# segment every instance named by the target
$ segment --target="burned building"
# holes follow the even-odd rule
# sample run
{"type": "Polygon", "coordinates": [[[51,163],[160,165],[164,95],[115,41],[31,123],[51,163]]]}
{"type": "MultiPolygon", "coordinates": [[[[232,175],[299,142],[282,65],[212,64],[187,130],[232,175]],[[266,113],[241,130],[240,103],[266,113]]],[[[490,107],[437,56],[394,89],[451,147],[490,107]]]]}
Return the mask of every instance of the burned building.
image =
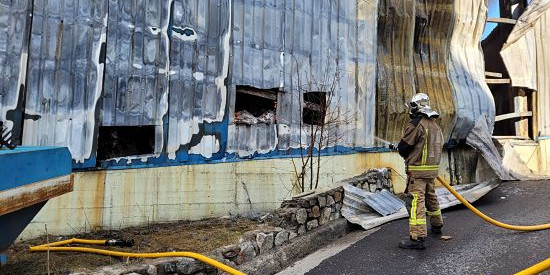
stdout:
{"type": "MultiPolygon", "coordinates": [[[[52,230],[59,233],[69,233],[69,228],[131,226],[150,221],[193,219],[273,209],[284,198],[296,190],[291,181],[295,174],[290,160],[317,141],[311,135],[317,125],[331,125],[324,130],[326,141],[315,148],[326,163],[320,176],[321,186],[361,172],[368,167],[388,166],[403,170],[401,159],[376,140],[398,141],[408,116],[404,103],[416,92],[426,92],[441,115],[440,123],[449,142],[456,145],[456,155],[440,170],[452,179],[454,163],[462,163],[464,183],[475,180],[476,158],[470,160],[471,151],[463,143],[474,122],[482,118],[491,130],[496,120],[494,99],[485,81],[484,56],[479,44],[487,16],[487,2],[483,0],[462,1],[442,0],[341,0],[337,1],[279,0],[248,1],[244,0],[35,1],[15,0],[0,4],[0,118],[11,130],[16,141],[25,146],[67,146],[71,152],[75,177],[75,192],[49,202],[35,220],[36,224],[45,222],[57,224],[52,230]]],[[[24,234],[31,236],[40,230],[32,224],[24,234]]]]}

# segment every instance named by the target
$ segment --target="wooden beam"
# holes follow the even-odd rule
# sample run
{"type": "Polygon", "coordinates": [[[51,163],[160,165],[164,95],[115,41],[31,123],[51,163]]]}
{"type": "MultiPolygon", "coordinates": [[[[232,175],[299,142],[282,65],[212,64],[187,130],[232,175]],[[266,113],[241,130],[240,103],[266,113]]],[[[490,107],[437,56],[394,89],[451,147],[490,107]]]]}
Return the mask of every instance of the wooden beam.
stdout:
{"type": "Polygon", "coordinates": [[[531,102],[532,112],[533,114],[531,122],[532,122],[532,135],[533,139],[539,136],[538,125],[538,98],[537,100],[538,93],[534,89],[531,93],[531,102]]]}
{"type": "Polygon", "coordinates": [[[273,92],[270,90],[260,90],[241,88],[239,88],[235,91],[238,93],[242,93],[251,95],[264,98],[275,101],[277,100],[277,94],[273,92]]]}
{"type": "Polygon", "coordinates": [[[485,74],[485,76],[489,77],[502,78],[503,75],[501,74],[503,73],[491,72],[486,71],[485,74]]]}
{"type": "Polygon", "coordinates": [[[527,137],[517,136],[492,136],[492,138],[497,139],[510,139],[527,140],[531,140],[527,137]]]}
{"type": "Polygon", "coordinates": [[[496,116],[495,118],[495,122],[510,119],[515,118],[528,117],[532,116],[532,112],[530,111],[526,112],[516,113],[510,113],[496,116]]]}
{"type": "Polygon", "coordinates": [[[490,17],[485,21],[495,23],[512,24],[516,24],[517,22],[517,20],[508,18],[498,18],[490,17]]]}
{"type": "Polygon", "coordinates": [[[509,84],[511,83],[510,79],[485,79],[486,83],[489,84],[509,84]]]}
{"type": "MultiPolygon", "coordinates": [[[[514,113],[523,113],[528,112],[528,102],[525,90],[522,88],[518,88],[518,96],[514,96],[514,113]]],[[[529,137],[529,127],[528,118],[524,117],[515,122],[515,131],[517,136],[529,137]]]]}

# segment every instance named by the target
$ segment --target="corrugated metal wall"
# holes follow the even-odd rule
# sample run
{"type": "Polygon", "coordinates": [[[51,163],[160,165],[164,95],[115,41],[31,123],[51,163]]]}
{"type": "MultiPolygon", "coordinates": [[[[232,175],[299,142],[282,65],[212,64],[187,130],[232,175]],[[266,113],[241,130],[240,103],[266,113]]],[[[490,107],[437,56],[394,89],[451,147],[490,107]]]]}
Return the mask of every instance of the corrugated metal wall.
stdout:
{"type": "MultiPolygon", "coordinates": [[[[377,1],[359,1],[351,0],[329,1],[308,1],[302,0],[257,2],[237,0],[234,4],[233,37],[233,82],[231,95],[235,96],[235,85],[246,85],[266,89],[279,88],[277,119],[279,125],[240,125],[232,123],[232,111],[230,116],[228,151],[244,156],[256,153],[266,153],[276,148],[282,150],[298,147],[307,140],[308,128],[302,125],[301,118],[303,99],[300,95],[304,90],[304,86],[312,85],[305,90],[319,91],[336,81],[335,97],[329,111],[336,114],[342,120],[350,123],[336,123],[329,131],[328,136],[338,137],[337,145],[353,147],[363,147],[372,146],[374,130],[374,98],[376,31],[376,13],[371,12],[377,8],[377,1]]],[[[234,110],[234,96],[231,100],[230,110],[234,110]]]]}
{"type": "MultiPolygon", "coordinates": [[[[491,117],[491,106],[479,67],[483,62],[478,48],[479,32],[485,17],[485,1],[479,0],[469,3],[447,0],[428,1],[298,0],[216,0],[124,1],[120,0],[68,1],[35,1],[30,45],[6,25],[1,29],[9,34],[12,51],[4,50],[2,60],[23,61],[26,44],[31,48],[24,132],[24,145],[67,145],[77,162],[89,161],[82,166],[94,166],[98,126],[126,126],[155,125],[155,155],[128,157],[128,162],[151,165],[194,162],[235,156],[248,157],[259,154],[280,155],[304,144],[309,130],[302,127],[302,92],[326,90],[327,84],[335,83],[333,105],[328,108],[341,122],[330,127],[327,135],[336,137],[330,146],[352,149],[374,147],[374,135],[397,142],[408,119],[404,104],[415,91],[430,94],[433,106],[442,114],[442,123],[448,136],[456,121],[452,136],[460,138],[476,116],[486,113],[491,117]],[[239,84],[262,89],[278,89],[277,124],[241,125],[233,122],[236,88],[239,84]],[[318,87],[303,87],[317,81],[318,87]],[[452,41],[464,41],[462,48],[452,41]]],[[[24,77],[15,78],[17,71],[3,67],[2,114],[5,120],[8,105],[14,107],[18,84],[24,77]]],[[[25,1],[15,1],[11,8],[2,12],[12,19],[17,17],[24,31],[25,10],[30,9],[25,1]]],[[[108,160],[107,165],[127,165],[127,161],[108,160]]]]}
{"type": "Polygon", "coordinates": [[[377,134],[380,138],[396,142],[401,138],[404,126],[409,120],[405,105],[415,93],[415,79],[414,74],[413,51],[415,12],[415,0],[381,0],[379,4],[378,15],[377,84],[377,109],[382,111],[377,113],[377,134]]]}
{"type": "Polygon", "coordinates": [[[162,117],[167,110],[166,105],[166,100],[168,89],[167,77],[168,59],[168,40],[163,29],[168,25],[170,8],[167,1],[143,0],[133,1],[116,0],[108,2],[108,22],[105,77],[103,86],[102,105],[102,116],[101,125],[108,126],[157,125],[162,124],[162,117]]]}
{"type": "Polygon", "coordinates": [[[26,82],[28,54],[29,38],[32,8],[29,1],[23,0],[0,3],[0,119],[6,123],[6,126],[12,130],[14,141],[20,138],[22,123],[22,110],[23,98],[26,82]]]}
{"type": "Polygon", "coordinates": [[[537,53],[537,76],[538,105],[537,109],[539,122],[538,121],[539,136],[546,137],[550,137],[550,109],[547,107],[550,106],[550,51],[549,53],[550,37],[549,33],[550,27],[550,6],[539,19],[537,24],[535,27],[535,32],[538,38],[536,43],[537,53]]]}
{"type": "Polygon", "coordinates": [[[96,105],[101,93],[104,63],[100,59],[101,49],[105,44],[107,21],[107,8],[106,1],[34,1],[28,73],[28,85],[26,93],[25,115],[23,135],[23,145],[51,145],[68,146],[75,161],[80,162],[91,157],[96,121],[95,117],[96,105]]]}
{"type": "Polygon", "coordinates": [[[454,27],[450,44],[448,64],[448,74],[452,84],[453,90],[453,99],[456,110],[456,118],[453,128],[451,138],[456,139],[465,139],[477,119],[481,118],[486,120],[490,130],[494,127],[495,105],[493,97],[489,88],[485,82],[485,70],[483,53],[480,47],[480,41],[484,28],[487,15],[487,0],[473,0],[471,1],[454,1],[454,27]]]}
{"type": "Polygon", "coordinates": [[[432,107],[440,113],[440,125],[446,137],[449,137],[455,116],[455,108],[452,96],[452,89],[450,81],[448,77],[448,66],[447,59],[449,52],[450,41],[453,30],[453,0],[416,0],[415,31],[415,40],[413,44],[414,51],[413,55],[415,70],[416,92],[424,92],[430,96],[432,107]]]}
{"type": "Polygon", "coordinates": [[[381,138],[395,142],[399,140],[404,126],[408,120],[405,104],[415,92],[423,92],[430,96],[432,106],[441,114],[440,124],[448,138],[463,139],[479,116],[488,115],[491,128],[494,121],[494,102],[484,81],[483,58],[479,45],[480,38],[486,16],[486,2],[482,0],[471,1],[431,0],[404,1],[382,0],[379,6],[377,104],[378,111],[377,135],[381,138]]]}
{"type": "MultiPolygon", "coordinates": [[[[216,140],[211,143],[201,144],[201,135],[205,134],[203,123],[221,122],[224,118],[227,98],[226,78],[228,74],[230,49],[229,42],[231,27],[231,9],[229,1],[213,1],[187,0],[174,2],[170,46],[170,82],[168,132],[168,144],[167,151],[171,159],[176,158],[176,153],[179,149],[184,152],[193,146],[200,146],[194,151],[197,155],[201,152],[210,156],[220,150],[215,147],[216,140]],[[198,139],[193,140],[193,135],[197,135],[198,139]]],[[[185,160],[186,156],[181,156],[178,160],[185,160]]],[[[217,137],[218,143],[225,143],[217,137]]]]}

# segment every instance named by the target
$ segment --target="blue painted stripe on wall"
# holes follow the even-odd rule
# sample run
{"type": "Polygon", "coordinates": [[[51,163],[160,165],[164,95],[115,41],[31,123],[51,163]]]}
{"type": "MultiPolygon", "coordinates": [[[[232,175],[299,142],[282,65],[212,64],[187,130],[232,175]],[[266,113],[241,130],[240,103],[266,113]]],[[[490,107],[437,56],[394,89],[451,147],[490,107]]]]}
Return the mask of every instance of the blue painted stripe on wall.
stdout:
{"type": "MultiPolygon", "coordinates": [[[[155,158],[150,158],[145,162],[143,162],[139,159],[133,159],[129,165],[127,159],[120,159],[118,162],[114,161],[107,161],[102,163],[101,169],[115,170],[148,168],[159,167],[173,166],[190,165],[205,164],[228,163],[255,160],[280,159],[287,158],[300,158],[300,149],[285,150],[287,151],[277,150],[264,154],[255,154],[246,158],[240,158],[235,154],[226,154],[221,158],[217,156],[207,159],[199,155],[187,155],[181,158],[179,154],[175,161],[168,159],[165,155],[155,158]]],[[[350,147],[338,146],[324,149],[320,152],[322,156],[328,156],[343,155],[369,152],[373,153],[378,152],[392,152],[388,149],[383,147],[372,147],[368,148],[358,147],[350,147]]],[[[317,154],[316,149],[313,154],[317,154]]]]}
{"type": "Polygon", "coordinates": [[[39,181],[57,177],[70,174],[72,169],[71,162],[71,156],[68,149],[64,147],[19,147],[14,150],[0,150],[0,191],[39,181]]]}

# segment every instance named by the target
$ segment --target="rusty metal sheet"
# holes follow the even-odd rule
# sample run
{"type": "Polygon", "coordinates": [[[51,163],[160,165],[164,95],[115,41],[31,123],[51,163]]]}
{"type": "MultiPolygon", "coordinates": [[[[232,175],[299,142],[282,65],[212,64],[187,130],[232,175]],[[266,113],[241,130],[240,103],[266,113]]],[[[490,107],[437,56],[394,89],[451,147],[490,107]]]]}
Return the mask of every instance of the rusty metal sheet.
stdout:
{"type": "Polygon", "coordinates": [[[41,202],[46,201],[57,196],[73,191],[73,175],[67,175],[46,180],[6,190],[0,192],[0,215],[4,215],[41,202]]]}
{"type": "Polygon", "coordinates": [[[380,0],[378,8],[377,82],[377,103],[376,108],[381,111],[377,113],[377,124],[376,135],[385,140],[396,142],[401,138],[403,128],[409,120],[405,105],[415,93],[415,84],[413,60],[413,47],[411,47],[414,38],[415,0],[380,0]]]}
{"type": "Polygon", "coordinates": [[[415,70],[415,78],[416,92],[422,92],[428,94],[430,97],[432,107],[440,113],[440,125],[446,137],[449,137],[455,117],[455,108],[452,96],[453,89],[448,76],[448,65],[447,60],[449,52],[449,46],[453,29],[453,4],[457,1],[447,0],[417,0],[415,7],[415,36],[413,42],[414,51],[413,55],[415,70]]]}

